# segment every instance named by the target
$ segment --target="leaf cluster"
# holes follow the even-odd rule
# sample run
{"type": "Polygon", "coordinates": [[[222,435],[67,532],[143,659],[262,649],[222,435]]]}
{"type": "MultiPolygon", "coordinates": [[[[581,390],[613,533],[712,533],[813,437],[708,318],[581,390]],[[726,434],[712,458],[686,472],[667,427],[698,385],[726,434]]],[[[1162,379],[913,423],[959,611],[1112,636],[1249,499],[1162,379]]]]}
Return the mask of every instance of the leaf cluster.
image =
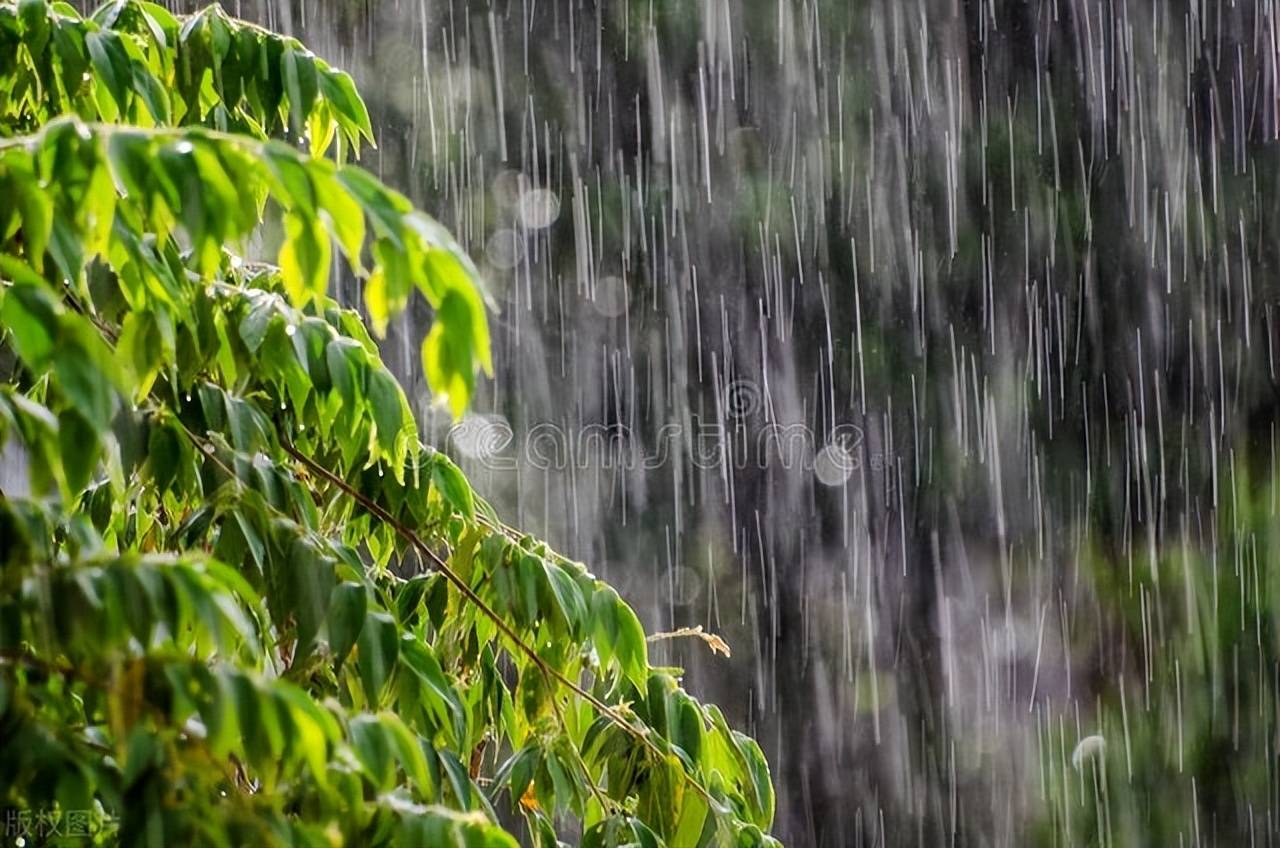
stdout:
{"type": "Polygon", "coordinates": [[[71,113],[87,121],[121,122],[137,126],[199,126],[264,139],[278,134],[305,144],[317,157],[334,147],[339,162],[374,141],[369,116],[349,74],[329,66],[296,41],[231,18],[217,4],[189,17],[177,18],[158,4],[136,0],[113,0],[85,19],[68,3],[26,0],[0,7],[0,137],[36,132],[48,120],[71,113]]]}
{"type": "Polygon", "coordinates": [[[460,414],[489,358],[484,296],[473,265],[444,229],[331,147],[335,132],[354,147],[369,125],[362,105],[337,104],[347,87],[299,80],[346,78],[289,41],[227,18],[216,6],[184,19],[139,0],[114,1],[83,20],[61,4],[0,5],[0,77],[5,128],[42,127],[0,143],[0,242],[0,442],[17,441],[30,460],[32,497],[0,499],[0,805],[100,814],[99,840],[155,844],[296,844],[513,845],[517,818],[540,845],[575,837],[587,846],[767,844],[775,799],[760,747],[678,686],[678,670],[651,667],[640,619],[611,587],[535,539],[505,526],[447,456],[422,443],[411,408],[360,316],[326,295],[335,250],[365,283],[365,305],[377,333],[417,290],[435,311],[422,353],[430,384],[460,414]],[[274,217],[284,234],[273,264],[249,261],[236,253],[274,217]]]}

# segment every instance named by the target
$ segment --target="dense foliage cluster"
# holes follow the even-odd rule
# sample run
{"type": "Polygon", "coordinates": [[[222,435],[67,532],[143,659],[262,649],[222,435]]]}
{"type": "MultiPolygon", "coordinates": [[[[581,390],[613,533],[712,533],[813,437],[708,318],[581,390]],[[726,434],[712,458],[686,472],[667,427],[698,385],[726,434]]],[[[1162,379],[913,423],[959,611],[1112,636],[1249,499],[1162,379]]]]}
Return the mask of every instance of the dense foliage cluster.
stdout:
{"type": "Polygon", "coordinates": [[[300,844],[511,845],[523,817],[530,842],[693,846],[768,844],[774,793],[760,748],[679,687],[677,670],[649,666],[645,634],[632,608],[584,568],[503,524],[446,456],[421,443],[411,408],[359,315],[326,297],[334,244],[362,285],[376,333],[420,291],[435,312],[422,357],[429,384],[459,414],[490,349],[483,293],[468,257],[438,224],[346,158],[373,135],[352,81],[292,41],[229,18],[216,6],[184,19],[139,0],[116,0],[84,19],[64,4],[27,0],[0,9],[0,440],[16,441],[30,461],[32,498],[0,497],[0,806],[57,820],[89,815],[98,841],[134,844],[300,844]],[[252,262],[230,251],[278,240],[275,264],[252,262]]]}

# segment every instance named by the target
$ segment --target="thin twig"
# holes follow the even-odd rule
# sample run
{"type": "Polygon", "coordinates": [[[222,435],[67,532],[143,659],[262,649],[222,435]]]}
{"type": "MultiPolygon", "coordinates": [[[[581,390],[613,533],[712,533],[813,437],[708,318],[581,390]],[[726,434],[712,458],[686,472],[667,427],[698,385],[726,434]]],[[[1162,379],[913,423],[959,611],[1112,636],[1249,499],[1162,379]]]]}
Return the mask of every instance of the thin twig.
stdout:
{"type": "Polygon", "coordinates": [[[731,651],[726,641],[717,634],[706,631],[701,624],[693,627],[683,627],[673,631],[656,633],[647,636],[647,641],[654,642],[670,639],[687,637],[696,638],[704,642],[713,653],[721,654],[727,658],[731,656],[731,651]]]}
{"type": "MultiPolygon", "coordinates": [[[[415,533],[378,504],[287,442],[282,440],[281,445],[286,452],[304,465],[313,473],[324,478],[358,502],[362,507],[392,528],[398,534],[425,555],[455,588],[488,619],[525,655],[530,659],[545,677],[553,679],[589,703],[615,725],[622,729],[659,757],[664,759],[667,754],[650,738],[648,730],[635,727],[610,705],[604,702],[540,657],[534,648],[528,645],[502,617],[495,611],[437,554],[415,533]]],[[[688,770],[681,769],[687,781],[710,806],[716,804],[710,793],[688,770]]]]}

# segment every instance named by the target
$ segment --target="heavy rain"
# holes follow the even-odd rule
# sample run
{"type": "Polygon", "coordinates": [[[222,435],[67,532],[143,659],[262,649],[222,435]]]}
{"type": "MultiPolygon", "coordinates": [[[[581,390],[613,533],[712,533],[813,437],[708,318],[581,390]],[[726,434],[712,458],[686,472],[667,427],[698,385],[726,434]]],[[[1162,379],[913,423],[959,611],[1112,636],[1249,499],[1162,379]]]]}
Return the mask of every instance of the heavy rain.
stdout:
{"type": "MultiPolygon", "coordinates": [[[[654,664],[682,668],[684,685],[761,743],[777,789],[776,837],[794,846],[1275,845],[1280,838],[1280,585],[1277,439],[1280,227],[1280,4],[1265,0],[223,0],[228,13],[295,37],[357,81],[379,142],[360,162],[444,223],[479,265],[492,303],[493,378],[480,380],[470,412],[456,421],[428,387],[418,351],[433,311],[419,301],[393,322],[381,349],[433,444],[450,454],[502,517],[588,565],[633,605],[650,634],[654,664]]],[[[363,283],[335,267],[330,291],[358,306],[363,283]]],[[[25,459],[10,449],[0,479],[6,493],[19,489],[25,459]]]]}

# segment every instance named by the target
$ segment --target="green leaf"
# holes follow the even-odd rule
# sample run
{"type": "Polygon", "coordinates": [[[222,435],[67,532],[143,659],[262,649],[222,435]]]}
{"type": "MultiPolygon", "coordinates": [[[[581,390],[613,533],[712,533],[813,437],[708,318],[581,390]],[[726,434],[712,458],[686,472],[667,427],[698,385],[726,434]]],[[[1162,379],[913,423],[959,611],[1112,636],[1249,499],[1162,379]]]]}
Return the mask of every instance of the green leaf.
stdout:
{"type": "Polygon", "coordinates": [[[167,354],[165,340],[155,314],[149,311],[132,311],[125,316],[116,348],[119,360],[130,373],[140,398],[149,394],[152,384],[167,361],[167,354]]]}
{"type": "Polygon", "coordinates": [[[366,698],[371,707],[376,709],[380,701],[382,690],[395,666],[399,648],[398,630],[393,618],[386,613],[370,611],[366,616],[358,641],[358,667],[366,698]]]}
{"type": "Polygon", "coordinates": [[[93,67],[98,77],[104,84],[113,101],[115,109],[114,113],[105,117],[111,118],[125,113],[128,104],[127,98],[132,78],[131,63],[119,35],[110,31],[91,32],[84,38],[93,67]]]}
{"type": "Polygon", "coordinates": [[[49,40],[50,29],[48,11],[48,7],[44,0],[19,0],[18,7],[19,15],[25,31],[28,47],[33,57],[37,58],[43,55],[44,49],[49,40]]]}
{"type": "Polygon", "coordinates": [[[292,544],[286,573],[287,579],[285,590],[289,595],[283,600],[295,619],[297,642],[293,658],[293,664],[299,663],[307,657],[314,646],[314,641],[330,607],[331,596],[335,583],[334,560],[325,554],[312,542],[304,538],[298,538],[292,544]]]}
{"type": "Polygon", "coordinates": [[[251,353],[257,353],[266,338],[272,320],[280,315],[279,307],[274,296],[266,295],[254,299],[253,305],[239,325],[239,335],[251,353]]]}
{"type": "Polygon", "coordinates": [[[592,596],[590,614],[593,643],[602,667],[606,668],[614,661],[619,632],[617,609],[620,602],[616,592],[611,587],[603,586],[597,588],[592,596]]]}
{"type": "Polygon", "coordinates": [[[322,93],[337,113],[339,119],[356,131],[371,143],[374,141],[372,129],[365,104],[359,96],[351,77],[346,72],[330,70],[320,75],[319,82],[322,93]]]}
{"type": "Polygon", "coordinates": [[[576,638],[580,633],[587,618],[586,604],[581,591],[574,579],[558,565],[551,562],[541,561],[546,576],[548,585],[555,599],[557,608],[570,634],[576,638]]]}
{"type": "Polygon", "coordinates": [[[475,497],[472,488],[459,468],[445,455],[437,452],[431,458],[431,478],[433,484],[451,507],[471,521],[475,520],[475,497]]]}
{"type": "Polygon", "coordinates": [[[323,297],[327,287],[330,259],[330,244],[328,236],[316,219],[293,213],[284,216],[285,237],[279,252],[278,259],[282,278],[290,298],[295,305],[302,306],[314,298],[323,297]]]}
{"type": "MultiPolygon", "coordinates": [[[[141,132],[118,131],[112,134],[107,143],[107,153],[113,174],[127,194],[150,205],[156,200],[151,194],[153,173],[158,177],[159,171],[153,172],[152,149],[151,138],[141,132]]],[[[168,187],[163,182],[154,187],[161,191],[168,187]]],[[[176,194],[167,199],[173,204],[177,204],[176,194]]]]}
{"type": "Polygon", "coordinates": [[[289,685],[281,685],[274,688],[277,701],[289,713],[293,730],[293,744],[298,756],[307,763],[312,776],[322,788],[328,785],[329,744],[339,735],[336,724],[328,712],[315,703],[308,693],[289,685]]]}
{"type": "Polygon", "coordinates": [[[393,377],[385,369],[375,368],[369,370],[367,377],[368,385],[368,397],[376,427],[378,443],[384,453],[394,464],[397,456],[402,456],[397,449],[401,434],[406,428],[404,413],[405,405],[400,387],[393,377]]]}
{"type": "Polygon", "coordinates": [[[314,178],[317,198],[328,219],[333,232],[352,269],[358,274],[362,273],[361,255],[365,238],[364,210],[329,171],[315,168],[314,178]]]}
{"type": "Polygon", "coordinates": [[[231,678],[231,686],[235,694],[238,724],[242,735],[242,744],[249,758],[250,764],[265,774],[276,765],[284,747],[284,739],[281,727],[279,709],[275,700],[255,684],[254,680],[243,673],[227,672],[231,678]]]}
{"type": "Polygon", "coordinates": [[[345,582],[334,588],[327,622],[330,647],[339,670],[347,655],[355,644],[364,625],[367,607],[367,590],[363,584],[352,582],[345,582]]]}
{"type": "Polygon", "coordinates": [[[127,788],[132,786],[147,772],[161,763],[161,750],[156,736],[140,725],[133,728],[129,734],[122,778],[123,786],[127,788]]]}
{"type": "Polygon", "coordinates": [[[407,634],[400,638],[400,664],[411,673],[425,689],[421,704],[428,712],[436,725],[445,729],[456,746],[467,738],[467,717],[463,705],[444,673],[437,659],[430,649],[412,636],[407,634]]]}
{"type": "Polygon", "coordinates": [[[171,120],[171,109],[168,93],[159,80],[140,63],[132,63],[132,76],[133,88],[146,107],[155,123],[161,126],[168,125],[171,120]]]}
{"type": "Polygon", "coordinates": [[[383,713],[379,717],[392,742],[396,756],[409,780],[417,787],[420,797],[431,799],[437,796],[438,776],[433,774],[423,750],[423,744],[396,714],[383,713]]]}
{"type": "Polygon", "coordinates": [[[204,679],[211,690],[204,693],[205,697],[200,706],[200,715],[206,729],[206,738],[212,751],[222,756],[242,746],[239,714],[246,709],[253,709],[253,705],[247,704],[238,709],[238,703],[252,691],[238,688],[233,677],[227,674],[212,674],[204,679]]]}
{"type": "Polygon", "coordinates": [[[59,441],[64,469],[68,486],[72,492],[79,492],[85,488],[92,476],[99,452],[99,435],[86,419],[78,412],[72,409],[64,409],[59,416],[59,441]]]}
{"type": "Polygon", "coordinates": [[[317,189],[307,164],[294,149],[279,141],[271,141],[263,146],[263,157],[273,178],[277,199],[289,210],[298,210],[300,214],[308,218],[315,218],[317,207],[317,189]]]}
{"type": "Polygon", "coordinates": [[[0,326],[10,334],[17,353],[29,367],[38,372],[44,369],[53,350],[59,327],[58,316],[61,308],[44,285],[23,284],[14,285],[3,291],[3,300],[0,304],[0,326]]]}
{"type": "Polygon", "coordinates": [[[677,691],[672,699],[676,715],[668,720],[669,727],[674,728],[673,740],[689,757],[691,762],[696,763],[700,761],[705,730],[701,712],[696,703],[682,692],[677,691]]]}
{"type": "Polygon", "coordinates": [[[702,839],[704,828],[708,823],[709,806],[700,796],[692,792],[685,792],[683,797],[674,835],[669,844],[695,846],[704,844],[702,839]]]}
{"type": "Polygon", "coordinates": [[[376,788],[380,790],[388,789],[394,784],[395,778],[392,754],[395,742],[381,720],[375,715],[363,714],[353,718],[350,723],[349,732],[352,746],[360,763],[376,788]]]}
{"type": "Polygon", "coordinates": [[[634,611],[622,599],[616,598],[614,614],[617,622],[617,635],[614,649],[624,674],[639,688],[644,689],[648,676],[647,645],[643,629],[634,611]]]}
{"type": "Polygon", "coordinates": [[[354,413],[363,399],[363,383],[365,352],[362,346],[354,340],[342,336],[329,342],[325,350],[325,357],[330,378],[334,388],[342,399],[343,405],[354,413]]]}
{"type": "MultiPolygon", "coordinates": [[[[453,415],[458,418],[465,411],[474,390],[476,365],[480,356],[479,341],[474,334],[476,321],[483,323],[483,315],[476,317],[475,304],[459,291],[451,290],[445,294],[432,327],[423,341],[422,358],[424,372],[433,390],[446,396],[453,415]]],[[[487,330],[484,350],[487,357],[487,330]]]]}
{"type": "MultiPolygon", "coordinates": [[[[11,196],[21,217],[24,255],[31,268],[38,274],[43,273],[45,254],[53,227],[54,213],[51,197],[37,188],[31,174],[14,174],[19,178],[10,183],[11,196]]],[[[27,164],[20,161],[14,164],[20,167],[27,164]]]]}
{"type": "Polygon", "coordinates": [[[227,428],[232,443],[237,450],[251,456],[258,452],[269,452],[274,446],[275,429],[263,413],[253,403],[228,395],[225,400],[226,404],[227,428]]]}
{"type": "Polygon", "coordinates": [[[524,553],[514,558],[515,582],[515,595],[512,600],[513,608],[517,615],[517,620],[521,627],[530,627],[537,621],[539,610],[538,597],[540,584],[545,578],[540,560],[531,554],[524,553]]]}
{"type": "Polygon", "coordinates": [[[378,267],[371,273],[364,287],[364,294],[365,304],[370,316],[374,331],[379,337],[385,335],[387,325],[393,312],[393,308],[385,269],[378,267]]]}
{"type": "Polygon", "coordinates": [[[297,49],[285,49],[281,59],[285,90],[289,100],[289,124],[291,132],[298,138],[305,136],[306,120],[312,109],[319,87],[314,59],[311,55],[297,49]]]}
{"type": "Polygon", "coordinates": [[[158,492],[165,493],[177,478],[182,457],[180,440],[184,437],[166,422],[155,422],[150,429],[148,440],[148,462],[153,484],[158,492]]]}
{"type": "Polygon", "coordinates": [[[403,216],[412,211],[412,205],[401,195],[385,187],[366,171],[349,165],[338,168],[336,176],[338,180],[352,195],[371,218],[377,237],[387,239],[396,251],[403,252],[405,248],[402,240],[405,230],[403,216]]]}
{"type": "Polygon", "coordinates": [[[74,406],[98,433],[105,433],[109,428],[114,406],[113,383],[119,382],[111,357],[100,340],[76,318],[67,314],[61,324],[60,340],[54,354],[54,370],[60,390],[70,404],[74,406]]]}
{"type": "Polygon", "coordinates": [[[308,316],[302,320],[292,338],[294,348],[300,363],[304,365],[316,390],[326,394],[332,387],[327,361],[326,350],[328,344],[335,339],[336,334],[332,327],[321,318],[308,316]]]}
{"type": "Polygon", "coordinates": [[[742,734],[735,732],[739,747],[743,752],[749,767],[756,800],[756,810],[755,823],[762,828],[769,828],[773,821],[775,810],[775,797],[767,761],[756,741],[742,734]]]}
{"type": "Polygon", "coordinates": [[[49,246],[49,252],[64,279],[74,281],[80,278],[88,250],[90,246],[87,233],[77,233],[75,222],[62,215],[54,215],[49,246]]]}
{"type": "Polygon", "coordinates": [[[441,750],[439,754],[439,759],[457,801],[463,808],[470,808],[472,803],[472,785],[465,767],[456,756],[450,750],[441,750]]]}
{"type": "Polygon", "coordinates": [[[515,754],[507,766],[509,770],[509,784],[510,794],[513,804],[523,798],[529,785],[533,780],[541,761],[541,749],[534,744],[525,747],[515,754]]]}

